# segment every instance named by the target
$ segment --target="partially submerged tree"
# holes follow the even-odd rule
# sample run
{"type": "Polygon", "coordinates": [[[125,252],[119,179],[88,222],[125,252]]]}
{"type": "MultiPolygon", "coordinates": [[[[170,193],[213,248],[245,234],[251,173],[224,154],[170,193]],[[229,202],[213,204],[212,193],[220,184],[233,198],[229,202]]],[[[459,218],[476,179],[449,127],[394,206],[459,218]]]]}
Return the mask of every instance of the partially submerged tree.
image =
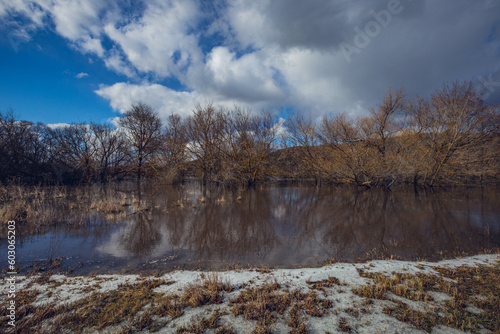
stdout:
{"type": "Polygon", "coordinates": [[[405,102],[403,91],[389,92],[378,107],[370,110],[370,116],[363,118],[353,119],[344,114],[333,116],[325,116],[319,124],[299,118],[291,126],[292,142],[296,147],[295,152],[299,152],[297,159],[303,158],[310,173],[329,181],[353,183],[369,187],[375,185],[390,186],[396,182],[409,182],[431,186],[438,182],[463,182],[470,177],[482,178],[485,171],[490,175],[498,175],[499,145],[499,109],[485,104],[478,92],[473,89],[471,83],[461,83],[455,82],[434,93],[430,99],[419,98],[411,103],[405,102]]]}
{"type": "Polygon", "coordinates": [[[204,183],[213,182],[227,184],[243,184],[252,185],[260,180],[264,180],[272,175],[275,167],[271,163],[271,155],[276,149],[276,144],[280,124],[276,120],[270,113],[253,114],[251,110],[236,106],[231,110],[214,107],[210,102],[203,106],[197,105],[192,115],[186,120],[187,149],[191,159],[191,164],[204,183]]]}
{"type": "Polygon", "coordinates": [[[126,142],[123,133],[120,129],[114,129],[110,124],[100,124],[92,123],[90,126],[90,130],[93,136],[92,140],[92,144],[95,150],[95,161],[98,179],[102,182],[107,182],[109,178],[117,176],[121,171],[121,167],[126,158],[126,142]]]}
{"type": "Polygon", "coordinates": [[[471,84],[456,82],[445,86],[428,98],[420,97],[411,102],[406,101],[403,91],[389,91],[380,103],[363,118],[353,118],[346,114],[326,116],[317,121],[300,115],[286,121],[287,131],[281,131],[283,125],[269,113],[254,113],[250,110],[236,106],[230,110],[209,103],[196,106],[191,116],[184,119],[177,115],[170,115],[163,126],[159,116],[153,108],[143,103],[134,104],[119,120],[117,129],[109,125],[82,123],[53,128],[16,119],[12,111],[0,114],[0,182],[16,179],[28,182],[92,182],[125,177],[159,177],[165,181],[174,182],[194,177],[206,183],[251,185],[273,179],[309,180],[356,184],[367,187],[382,185],[388,187],[396,183],[411,183],[428,186],[445,183],[481,182],[485,179],[500,179],[500,108],[486,105],[471,84]],[[286,144],[286,149],[278,150],[278,142],[286,144]],[[279,132],[288,133],[287,138],[281,138],[279,132]]]}
{"type": "Polygon", "coordinates": [[[276,149],[276,144],[280,124],[272,117],[271,113],[267,112],[257,115],[252,114],[251,109],[245,109],[235,106],[233,110],[227,114],[227,118],[224,137],[226,138],[223,152],[226,161],[230,164],[229,168],[231,173],[236,180],[244,182],[248,185],[252,185],[261,180],[272,175],[275,167],[270,162],[271,155],[276,149]]]}
{"type": "Polygon", "coordinates": [[[411,108],[412,125],[420,136],[420,139],[417,150],[421,153],[415,157],[419,166],[418,177],[425,184],[433,185],[441,177],[450,179],[457,175],[457,169],[467,170],[470,165],[488,159],[489,154],[484,154],[478,155],[487,144],[498,136],[499,117],[498,108],[494,108],[485,104],[478,92],[474,90],[470,82],[463,83],[455,82],[450,85],[444,85],[442,89],[434,93],[429,100],[419,99],[411,108]]]}
{"type": "Polygon", "coordinates": [[[287,151],[290,160],[284,167],[284,171],[288,178],[293,179],[306,179],[311,178],[317,181],[322,180],[328,173],[328,169],[324,164],[323,154],[319,148],[319,140],[316,131],[316,125],[311,118],[307,118],[300,114],[296,114],[287,121],[287,128],[290,134],[286,141],[287,151]]]}
{"type": "Polygon", "coordinates": [[[128,151],[132,166],[132,170],[136,175],[138,179],[149,173],[153,172],[158,163],[157,155],[161,146],[162,128],[162,123],[158,115],[152,107],[144,103],[140,102],[132,106],[119,121],[119,125],[123,130],[129,146],[128,151]]]}
{"type": "Polygon", "coordinates": [[[59,128],[50,129],[50,133],[51,139],[55,145],[52,149],[53,160],[59,165],[64,167],[65,171],[63,179],[68,182],[91,182],[95,174],[95,148],[92,144],[92,136],[89,130],[89,125],[84,122],[79,124],[73,124],[59,128]]]}
{"type": "Polygon", "coordinates": [[[390,91],[387,93],[382,102],[376,109],[370,109],[370,115],[369,122],[365,122],[365,133],[368,139],[374,139],[373,144],[383,156],[385,156],[389,140],[395,136],[398,135],[402,128],[402,124],[397,117],[402,115],[405,107],[404,94],[402,90],[395,91],[397,92],[390,91]]]}
{"type": "Polygon", "coordinates": [[[224,144],[224,129],[226,125],[226,112],[222,109],[218,109],[208,102],[205,106],[197,105],[192,115],[187,119],[186,128],[186,133],[189,143],[187,146],[192,162],[199,173],[203,182],[216,181],[224,175],[221,174],[222,168],[221,152],[224,144]]]}
{"type": "Polygon", "coordinates": [[[50,164],[51,158],[44,144],[43,135],[45,128],[41,123],[36,125],[31,122],[18,120],[12,109],[4,113],[0,112],[0,181],[4,181],[17,179],[31,183],[40,181],[38,180],[52,177],[52,170],[50,164]]]}
{"type": "Polygon", "coordinates": [[[162,164],[164,168],[164,179],[170,182],[179,181],[184,174],[188,157],[188,152],[187,148],[188,140],[186,130],[186,123],[179,115],[173,114],[168,117],[163,136],[160,152],[162,159],[162,164]]]}

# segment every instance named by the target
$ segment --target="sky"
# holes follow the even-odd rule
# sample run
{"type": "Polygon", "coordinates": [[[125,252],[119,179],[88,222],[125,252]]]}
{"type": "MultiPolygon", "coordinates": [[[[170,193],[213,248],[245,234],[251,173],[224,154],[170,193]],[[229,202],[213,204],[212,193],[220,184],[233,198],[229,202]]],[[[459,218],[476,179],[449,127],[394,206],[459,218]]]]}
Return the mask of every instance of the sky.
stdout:
{"type": "Polygon", "coordinates": [[[256,111],[269,110],[281,115],[302,112],[317,120],[324,115],[345,112],[353,116],[363,116],[379,103],[388,90],[404,88],[409,98],[419,95],[427,96],[447,82],[470,80],[488,103],[500,104],[500,0],[265,0],[156,0],[144,1],[122,0],[0,0],[0,112],[12,109],[22,119],[49,124],[80,122],[107,122],[125,112],[133,103],[144,102],[151,105],[165,118],[171,114],[189,115],[196,104],[209,102],[230,108],[236,104],[256,111]]]}

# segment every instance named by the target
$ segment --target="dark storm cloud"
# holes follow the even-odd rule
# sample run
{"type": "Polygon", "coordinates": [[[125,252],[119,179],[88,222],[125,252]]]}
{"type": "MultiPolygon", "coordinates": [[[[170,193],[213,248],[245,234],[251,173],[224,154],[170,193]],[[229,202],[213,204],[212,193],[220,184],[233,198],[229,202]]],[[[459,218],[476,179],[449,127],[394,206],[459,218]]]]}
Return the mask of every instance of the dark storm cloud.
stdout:
{"type": "Polygon", "coordinates": [[[316,91],[322,90],[322,96],[330,95],[323,104],[318,103],[319,95],[290,96],[291,101],[318,115],[327,111],[343,111],[362,112],[375,104],[389,88],[406,88],[409,95],[426,94],[440,87],[445,82],[456,80],[475,80],[476,75],[492,73],[499,65],[499,40],[498,29],[500,14],[498,2],[490,1],[450,0],[430,1],[392,0],[326,1],[322,0],[306,2],[293,0],[285,1],[232,2],[228,7],[227,21],[234,36],[242,48],[253,46],[263,51],[274,48],[271,56],[286,61],[275,64],[296,95],[307,90],[316,81],[323,81],[327,87],[317,86],[316,91]],[[300,51],[309,53],[305,56],[296,56],[300,51]],[[314,73],[313,69],[321,69],[314,73]]]}

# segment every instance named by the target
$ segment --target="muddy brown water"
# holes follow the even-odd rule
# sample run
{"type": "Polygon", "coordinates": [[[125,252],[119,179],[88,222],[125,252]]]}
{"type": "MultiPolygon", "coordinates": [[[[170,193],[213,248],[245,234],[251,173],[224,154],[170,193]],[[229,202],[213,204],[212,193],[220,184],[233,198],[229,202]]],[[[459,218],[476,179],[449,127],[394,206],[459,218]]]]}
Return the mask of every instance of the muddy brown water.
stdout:
{"type": "MultiPolygon", "coordinates": [[[[126,213],[115,222],[93,221],[77,226],[58,225],[43,233],[32,235],[18,235],[17,246],[18,266],[26,272],[36,263],[41,268],[47,260],[59,258],[62,264],[53,270],[72,274],[162,272],[178,268],[189,269],[218,270],[236,267],[254,267],[285,268],[319,266],[333,260],[350,262],[375,258],[390,258],[408,260],[437,260],[449,256],[481,253],[485,250],[500,247],[500,188],[491,186],[479,188],[458,188],[432,191],[416,190],[411,187],[401,187],[388,191],[373,189],[365,191],[349,187],[273,186],[241,190],[202,187],[195,183],[180,186],[139,185],[117,185],[110,187],[109,192],[143,205],[139,208],[129,205],[126,213]]],[[[4,238],[0,242],[1,266],[7,267],[7,242],[4,238]]]]}

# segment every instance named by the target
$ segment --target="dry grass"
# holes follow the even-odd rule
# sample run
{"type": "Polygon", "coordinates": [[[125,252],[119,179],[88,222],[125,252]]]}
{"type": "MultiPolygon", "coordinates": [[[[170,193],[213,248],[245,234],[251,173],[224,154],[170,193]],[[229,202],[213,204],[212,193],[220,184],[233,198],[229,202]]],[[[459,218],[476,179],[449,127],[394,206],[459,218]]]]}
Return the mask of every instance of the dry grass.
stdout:
{"type": "MultiPolygon", "coordinates": [[[[26,326],[26,322],[32,323],[32,320],[28,320],[30,319],[37,320],[40,316],[39,317],[40,312],[38,307],[32,306],[32,304],[36,299],[39,293],[39,290],[22,290],[17,293],[15,298],[16,304],[16,331],[19,333],[29,333],[30,328],[26,326]]],[[[0,331],[6,332],[9,327],[7,323],[7,316],[2,316],[0,319],[0,331]]]]}
{"type": "Polygon", "coordinates": [[[220,319],[224,314],[217,310],[208,318],[204,318],[188,327],[184,326],[179,328],[176,332],[177,334],[188,333],[201,334],[205,332],[210,329],[216,329],[215,334],[230,334],[235,333],[231,330],[220,323],[220,319]]]}
{"type": "Polygon", "coordinates": [[[383,312],[388,315],[395,317],[402,322],[409,323],[417,328],[425,331],[430,332],[435,325],[439,324],[438,317],[434,313],[430,312],[424,312],[415,310],[409,307],[408,305],[401,302],[398,302],[396,307],[388,307],[384,308],[383,312]]]}
{"type": "Polygon", "coordinates": [[[432,297],[426,292],[428,288],[436,282],[436,277],[432,277],[423,275],[415,275],[400,273],[396,273],[391,277],[387,277],[386,275],[379,273],[367,273],[360,269],[358,271],[362,277],[371,278],[374,282],[374,284],[365,285],[356,288],[352,288],[352,291],[359,296],[376,299],[386,299],[387,292],[391,292],[396,295],[405,298],[416,301],[432,301],[432,297]]]}
{"type": "Polygon", "coordinates": [[[432,300],[428,294],[429,291],[444,293],[452,298],[441,304],[436,303],[427,311],[415,310],[400,301],[396,301],[396,307],[385,307],[384,312],[404,322],[409,323],[419,329],[430,331],[435,325],[443,325],[465,331],[478,332],[483,328],[495,332],[500,331],[500,267],[498,263],[492,267],[481,266],[475,267],[435,268],[442,276],[401,274],[392,278],[382,277],[378,274],[363,274],[375,280],[375,284],[367,285],[353,289],[354,293],[361,296],[377,299],[388,299],[386,293],[390,291],[397,295],[408,299],[427,302],[432,300]]]}
{"type": "Polygon", "coordinates": [[[305,311],[305,313],[313,317],[322,317],[327,309],[332,308],[333,304],[330,300],[326,299],[320,299],[314,291],[310,291],[309,293],[300,295],[298,298],[297,304],[301,309],[305,311]]]}
{"type": "MultiPolygon", "coordinates": [[[[152,291],[157,287],[174,283],[159,279],[143,279],[140,283],[123,285],[117,289],[103,293],[95,292],[87,297],[67,305],[57,306],[53,303],[41,306],[32,306],[39,292],[35,290],[29,290],[33,283],[49,284],[50,276],[46,275],[41,275],[16,296],[16,304],[18,308],[16,330],[21,333],[44,332],[56,332],[69,331],[79,333],[89,330],[102,330],[106,328],[121,328],[121,333],[132,333],[146,329],[150,331],[155,331],[159,329],[167,322],[182,316],[186,307],[197,307],[210,304],[217,304],[223,302],[223,293],[232,291],[232,287],[228,284],[221,281],[217,274],[210,274],[198,284],[193,284],[186,288],[182,296],[172,295],[165,295],[152,291]]],[[[233,333],[230,329],[218,325],[221,313],[207,319],[202,319],[196,327],[184,329],[188,332],[200,333],[207,328],[217,328],[219,333],[233,333]]],[[[81,289],[81,293],[94,291],[96,286],[81,289]]],[[[5,326],[8,321],[3,321],[1,326],[5,326]]]]}
{"type": "MultiPolygon", "coordinates": [[[[125,320],[133,318],[143,307],[159,296],[151,290],[166,282],[160,280],[146,280],[135,285],[125,285],[116,290],[104,293],[94,293],[90,296],[68,305],[57,306],[50,304],[39,306],[31,306],[39,292],[35,290],[22,290],[16,297],[17,310],[16,331],[20,333],[62,332],[64,330],[78,333],[83,331],[87,328],[101,329],[119,324],[125,320]]],[[[7,323],[2,321],[2,325],[7,323]]]]}
{"type": "Polygon", "coordinates": [[[235,316],[242,315],[247,320],[252,320],[257,321],[257,332],[262,333],[269,330],[270,325],[274,323],[279,315],[284,315],[289,308],[289,319],[287,323],[291,328],[291,333],[307,333],[307,327],[302,317],[305,314],[314,317],[320,317],[324,315],[325,310],[332,307],[332,301],[319,298],[315,291],[309,291],[306,295],[297,290],[291,292],[287,290],[281,290],[281,285],[276,283],[269,283],[242,291],[240,295],[230,301],[230,306],[233,306],[232,311],[235,316]]]}
{"type": "Polygon", "coordinates": [[[64,203],[66,198],[54,195],[57,192],[61,192],[59,188],[48,189],[37,187],[30,187],[9,186],[7,187],[2,187],[2,199],[0,202],[0,220],[5,223],[9,220],[14,220],[19,222],[24,221],[37,221],[41,225],[45,224],[55,218],[58,219],[62,218],[58,212],[57,206],[48,204],[64,203]]]}
{"type": "MultiPolygon", "coordinates": [[[[127,214],[144,211],[150,209],[144,201],[134,201],[125,194],[98,186],[65,187],[55,186],[25,186],[9,185],[0,187],[0,219],[5,225],[8,220],[14,220],[19,223],[18,227],[23,235],[27,235],[42,232],[44,228],[62,223],[72,225],[79,225],[91,221],[114,221],[125,218],[127,214]]],[[[1,229],[0,237],[5,237],[6,229],[1,229]]]]}
{"type": "Polygon", "coordinates": [[[182,316],[183,312],[184,304],[180,302],[178,298],[170,296],[163,296],[155,300],[152,305],[151,309],[149,310],[149,314],[156,315],[161,317],[165,317],[169,316],[172,320],[181,316],[182,316]]]}
{"type": "Polygon", "coordinates": [[[352,331],[352,329],[349,323],[345,317],[340,317],[338,321],[338,325],[339,329],[343,332],[351,333],[352,331]]]}
{"type": "Polygon", "coordinates": [[[104,199],[97,201],[95,201],[90,204],[90,208],[91,210],[95,210],[100,213],[107,214],[117,214],[121,213],[125,211],[124,207],[127,207],[126,203],[127,202],[122,199],[117,200],[117,199],[108,198],[104,198],[104,199]]]}
{"type": "Polygon", "coordinates": [[[216,273],[208,275],[200,284],[192,284],[186,288],[183,295],[180,299],[181,302],[183,302],[192,307],[197,307],[209,304],[218,304],[222,303],[223,299],[224,292],[232,292],[232,286],[225,282],[221,282],[220,279],[216,273]]]}
{"type": "Polygon", "coordinates": [[[291,328],[290,333],[293,334],[307,334],[308,330],[308,329],[303,319],[303,317],[302,313],[300,309],[297,305],[294,305],[290,310],[289,315],[290,317],[287,323],[287,325],[291,328]]]}
{"type": "Polygon", "coordinates": [[[281,285],[277,283],[270,284],[269,283],[262,286],[244,290],[240,294],[240,295],[230,301],[230,305],[234,305],[232,311],[234,315],[243,315],[246,320],[254,320],[258,321],[258,325],[262,327],[268,327],[276,318],[276,313],[282,315],[290,305],[291,301],[291,295],[280,292],[281,285]]]}
{"type": "MultiPolygon", "coordinates": [[[[222,304],[224,292],[228,292],[232,291],[232,287],[227,283],[221,281],[218,275],[214,273],[204,277],[201,283],[191,285],[186,288],[182,296],[172,296],[168,295],[162,296],[157,296],[152,300],[151,305],[134,324],[132,327],[137,330],[146,328],[152,331],[160,329],[164,321],[153,321],[153,317],[160,318],[167,318],[167,322],[183,315],[185,307],[198,307],[211,304],[222,304]]],[[[200,329],[209,326],[220,318],[220,314],[216,319],[214,318],[212,322],[206,319],[202,321],[197,325],[194,325],[188,328],[182,328],[183,333],[198,333],[200,329]]]]}
{"type": "MultiPolygon", "coordinates": [[[[69,305],[58,306],[52,305],[32,306],[40,292],[33,290],[33,284],[37,283],[56,288],[63,283],[51,281],[48,275],[33,277],[27,287],[16,296],[17,314],[17,329],[18,333],[71,332],[108,331],[126,333],[134,333],[142,331],[154,332],[162,328],[169,322],[190,312],[190,308],[202,307],[221,303],[220,309],[213,311],[214,305],[204,309],[213,312],[207,317],[193,319],[193,324],[179,328],[177,333],[233,333],[232,329],[227,327],[226,317],[241,317],[256,324],[254,333],[269,333],[276,322],[284,321],[292,333],[307,333],[315,318],[338,315],[338,330],[352,333],[368,311],[365,307],[371,304],[380,306],[373,299],[389,300],[394,303],[384,302],[384,313],[420,330],[431,331],[437,324],[471,332],[478,332],[483,329],[493,332],[500,332],[500,264],[492,266],[445,268],[434,268],[440,275],[408,274],[395,274],[390,277],[377,273],[370,273],[360,269],[361,275],[374,283],[351,289],[355,294],[365,298],[348,305],[337,303],[335,310],[331,297],[341,282],[332,277],[321,281],[307,281],[308,287],[302,290],[289,290],[276,281],[257,286],[243,287],[229,298],[224,294],[233,292],[232,286],[215,274],[203,274],[200,281],[186,287],[180,295],[167,295],[157,292],[156,287],[173,283],[158,279],[144,279],[133,285],[122,285],[118,289],[106,292],[96,292],[69,305]],[[444,293],[450,297],[441,301],[431,299],[432,292],[444,293]],[[331,298],[322,298],[320,291],[328,294],[331,298]],[[225,314],[228,309],[233,314],[225,314]]],[[[0,331],[6,329],[7,319],[3,316],[0,331]]],[[[96,280],[93,289],[102,281],[96,280]]]]}
{"type": "Polygon", "coordinates": [[[323,292],[325,296],[327,295],[326,288],[331,288],[340,285],[340,281],[335,277],[328,277],[327,279],[319,281],[311,281],[310,279],[305,282],[309,285],[311,289],[318,290],[323,292]]]}
{"type": "Polygon", "coordinates": [[[77,331],[81,331],[85,328],[94,328],[101,329],[121,323],[123,320],[135,315],[145,306],[153,301],[158,295],[151,290],[167,282],[160,280],[146,280],[135,285],[126,285],[116,290],[104,293],[96,293],[75,303],[68,307],[68,311],[61,320],[59,329],[66,328],[70,328],[77,331]]]}

